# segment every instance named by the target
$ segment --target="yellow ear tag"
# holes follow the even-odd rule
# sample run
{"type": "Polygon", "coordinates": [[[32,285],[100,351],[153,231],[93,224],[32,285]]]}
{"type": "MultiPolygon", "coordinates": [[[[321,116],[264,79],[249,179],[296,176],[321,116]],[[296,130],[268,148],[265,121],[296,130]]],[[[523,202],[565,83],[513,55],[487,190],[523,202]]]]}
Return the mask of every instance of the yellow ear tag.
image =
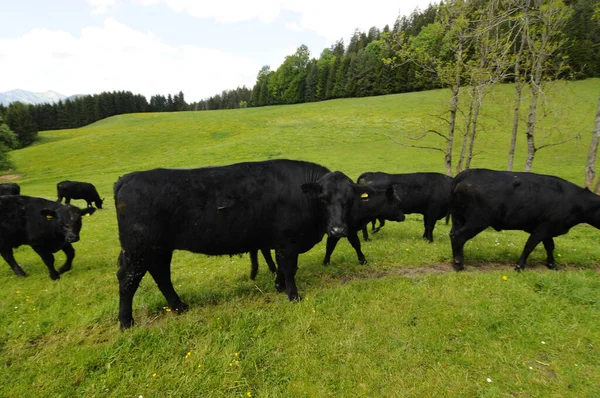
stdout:
{"type": "Polygon", "coordinates": [[[361,194],[361,199],[366,201],[367,199],[368,201],[369,197],[368,193],[365,193],[361,194]]]}
{"type": "Polygon", "coordinates": [[[49,215],[47,215],[46,218],[48,220],[52,220],[53,218],[53,216],[49,215]]]}

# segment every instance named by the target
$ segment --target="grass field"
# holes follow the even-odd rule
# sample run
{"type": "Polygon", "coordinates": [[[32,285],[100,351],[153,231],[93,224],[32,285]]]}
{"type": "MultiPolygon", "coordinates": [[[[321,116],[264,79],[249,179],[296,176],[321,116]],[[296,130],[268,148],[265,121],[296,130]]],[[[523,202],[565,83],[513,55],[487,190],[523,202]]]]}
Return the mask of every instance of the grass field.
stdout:
{"type": "MultiPolygon", "coordinates": [[[[92,182],[106,200],[104,208],[85,220],[73,267],[56,282],[51,281],[40,258],[27,246],[15,250],[15,256],[30,276],[18,279],[6,264],[0,267],[0,372],[2,397],[115,397],[218,396],[261,397],[381,396],[600,397],[600,231],[587,225],[576,226],[569,234],[555,239],[559,272],[546,270],[543,246],[536,249],[529,259],[530,269],[518,274],[512,270],[528,235],[517,231],[485,231],[465,245],[466,273],[453,273],[450,266],[449,226],[439,221],[431,245],[422,240],[422,216],[410,214],[404,223],[389,223],[362,246],[370,265],[360,266],[347,240],[339,243],[329,267],[320,266],[325,250],[324,241],[300,257],[297,284],[304,301],[294,304],[273,289],[273,279],[263,261],[256,281],[249,280],[249,256],[213,257],[176,251],[173,261],[173,282],[179,294],[191,307],[190,312],[177,316],[164,307],[166,302],[149,275],[144,278],[133,303],[137,326],[121,334],[117,321],[118,289],[116,274],[119,249],[112,185],[121,174],[158,167],[197,167],[276,158],[309,159],[355,178],[364,171],[410,172],[419,171],[444,171],[441,153],[396,145],[408,135],[426,128],[445,128],[438,117],[449,94],[445,90],[287,106],[221,111],[121,115],[80,129],[42,132],[39,144],[13,153],[16,179],[25,195],[56,198],[56,182],[68,179],[92,182]]],[[[538,151],[533,172],[557,175],[581,185],[600,86],[600,79],[550,85],[538,132],[542,145],[580,135],[579,139],[538,151]]],[[[504,84],[488,95],[472,167],[506,168],[514,87],[504,84]]],[[[515,169],[522,170],[525,158],[525,138],[520,134],[515,169]]],[[[418,145],[441,145],[432,136],[418,145]]],[[[62,253],[56,254],[59,266],[64,260],[62,253]]]]}

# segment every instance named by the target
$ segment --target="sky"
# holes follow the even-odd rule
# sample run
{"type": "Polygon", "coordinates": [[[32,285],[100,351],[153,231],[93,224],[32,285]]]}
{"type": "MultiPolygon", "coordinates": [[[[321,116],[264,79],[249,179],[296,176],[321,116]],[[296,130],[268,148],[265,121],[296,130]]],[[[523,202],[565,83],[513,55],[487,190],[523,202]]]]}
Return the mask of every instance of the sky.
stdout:
{"type": "Polygon", "coordinates": [[[392,26],[399,15],[408,15],[416,8],[425,9],[432,0],[381,0],[373,4],[367,1],[343,0],[133,0],[1,0],[2,20],[0,24],[0,93],[16,89],[38,92],[52,90],[64,95],[95,94],[105,91],[129,91],[147,96],[184,93],[186,102],[195,102],[239,86],[253,87],[260,68],[267,64],[273,71],[302,44],[308,46],[312,57],[318,58],[322,50],[330,47],[340,38],[347,45],[355,29],[367,32],[370,27],[392,26]]]}

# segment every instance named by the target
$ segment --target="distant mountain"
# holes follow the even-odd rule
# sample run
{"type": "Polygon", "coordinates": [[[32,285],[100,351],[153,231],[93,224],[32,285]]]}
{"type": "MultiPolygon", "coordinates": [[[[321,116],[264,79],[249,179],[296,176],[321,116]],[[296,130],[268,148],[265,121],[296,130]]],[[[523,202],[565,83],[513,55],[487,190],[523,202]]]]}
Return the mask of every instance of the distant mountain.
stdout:
{"type": "Polygon", "coordinates": [[[7,106],[12,102],[19,101],[28,104],[33,104],[52,103],[71,98],[51,90],[41,93],[36,93],[18,89],[2,93],[0,93],[0,103],[7,106]]]}

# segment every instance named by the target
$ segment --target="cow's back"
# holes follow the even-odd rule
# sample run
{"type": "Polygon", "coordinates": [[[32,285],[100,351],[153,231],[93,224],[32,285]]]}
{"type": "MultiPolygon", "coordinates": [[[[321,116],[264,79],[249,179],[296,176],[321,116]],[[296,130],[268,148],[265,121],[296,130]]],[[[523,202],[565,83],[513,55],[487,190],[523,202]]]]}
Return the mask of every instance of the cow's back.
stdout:
{"type": "Polygon", "coordinates": [[[0,196],[5,195],[19,195],[20,193],[20,187],[18,184],[14,183],[3,183],[1,184],[0,185],[0,196]]]}
{"type": "Polygon", "coordinates": [[[496,229],[520,229],[530,232],[532,228],[544,223],[558,222],[575,225],[580,222],[578,212],[575,208],[582,189],[574,184],[554,176],[522,172],[497,171],[485,169],[472,169],[463,172],[456,176],[452,185],[453,198],[452,203],[453,212],[475,212],[489,221],[490,225],[496,229]]]}
{"type": "Polygon", "coordinates": [[[451,199],[451,192],[452,178],[440,173],[430,172],[405,173],[401,174],[391,174],[380,172],[370,172],[361,174],[357,182],[363,184],[381,186],[393,185],[402,203],[402,209],[406,214],[417,213],[426,213],[432,206],[439,210],[440,214],[445,214],[451,199]]]}
{"type": "Polygon", "coordinates": [[[320,240],[323,234],[319,219],[315,213],[315,202],[302,193],[301,187],[303,183],[315,181],[329,171],[324,167],[306,162],[278,160],[274,161],[241,163],[228,166],[193,169],[159,169],[131,173],[120,178],[115,185],[115,200],[121,243],[124,249],[130,248],[143,249],[148,246],[163,248],[167,251],[177,249],[210,254],[227,254],[240,253],[263,247],[276,248],[294,240],[304,252],[320,240]]]}

